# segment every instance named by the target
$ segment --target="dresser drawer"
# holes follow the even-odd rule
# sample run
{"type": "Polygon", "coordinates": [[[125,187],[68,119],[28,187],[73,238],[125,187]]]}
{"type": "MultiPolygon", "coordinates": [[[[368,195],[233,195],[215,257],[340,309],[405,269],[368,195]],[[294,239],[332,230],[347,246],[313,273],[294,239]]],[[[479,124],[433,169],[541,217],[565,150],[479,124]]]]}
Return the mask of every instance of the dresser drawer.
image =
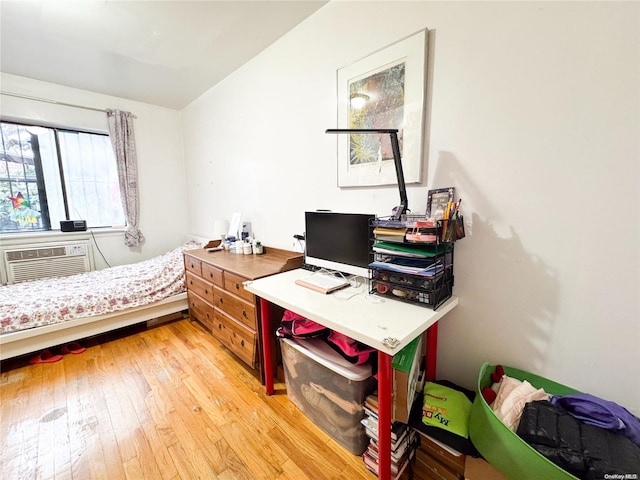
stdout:
{"type": "Polygon", "coordinates": [[[211,331],[213,329],[214,315],[214,309],[212,305],[196,294],[191,291],[188,291],[189,314],[200,322],[211,331]]]}
{"type": "Polygon", "coordinates": [[[203,249],[184,251],[185,283],[191,317],[201,323],[215,338],[241,361],[250,367],[259,371],[260,379],[264,381],[262,350],[259,340],[261,336],[260,312],[258,297],[244,289],[244,281],[270,275],[298,267],[302,263],[303,254],[269,247],[263,255],[241,255],[233,254],[228,251],[220,251],[212,254],[203,249]]]}
{"type": "Polygon", "coordinates": [[[255,304],[249,302],[233,294],[214,286],[214,306],[225,311],[228,315],[241,322],[254,331],[257,330],[257,321],[255,304]]]}
{"type": "Polygon", "coordinates": [[[244,289],[243,282],[247,280],[247,279],[231,273],[225,271],[224,278],[224,283],[225,289],[241,297],[250,302],[255,302],[254,295],[250,292],[244,289]]]}
{"type": "Polygon", "coordinates": [[[188,290],[193,292],[197,294],[203,298],[208,302],[213,303],[213,285],[199,277],[189,272],[186,272],[186,286],[188,290]]]}
{"type": "Polygon", "coordinates": [[[212,332],[221,342],[247,364],[252,368],[256,368],[257,338],[256,333],[250,330],[245,326],[231,318],[219,309],[214,309],[214,322],[212,332]]]}
{"type": "Polygon", "coordinates": [[[223,270],[217,268],[210,265],[206,263],[203,263],[201,269],[202,267],[202,277],[213,284],[223,287],[224,286],[223,277],[223,270]]]}
{"type": "Polygon", "coordinates": [[[229,330],[225,327],[227,327],[228,320],[224,316],[220,314],[218,310],[214,309],[214,319],[211,330],[213,336],[217,338],[223,345],[227,346],[230,342],[229,337],[229,330]]]}
{"type": "Polygon", "coordinates": [[[188,255],[184,256],[185,267],[186,271],[191,272],[201,277],[202,269],[202,261],[188,255]]]}

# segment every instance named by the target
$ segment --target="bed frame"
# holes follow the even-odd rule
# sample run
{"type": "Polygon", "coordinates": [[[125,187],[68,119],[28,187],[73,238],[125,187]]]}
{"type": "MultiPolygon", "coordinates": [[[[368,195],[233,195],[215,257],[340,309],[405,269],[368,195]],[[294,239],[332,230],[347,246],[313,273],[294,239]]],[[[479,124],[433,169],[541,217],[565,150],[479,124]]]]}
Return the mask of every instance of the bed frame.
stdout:
{"type": "Polygon", "coordinates": [[[188,309],[187,293],[184,292],[154,303],[106,314],[76,319],[61,323],[43,326],[15,332],[11,332],[0,335],[0,360],[4,360],[95,335],[178,312],[188,309]]]}

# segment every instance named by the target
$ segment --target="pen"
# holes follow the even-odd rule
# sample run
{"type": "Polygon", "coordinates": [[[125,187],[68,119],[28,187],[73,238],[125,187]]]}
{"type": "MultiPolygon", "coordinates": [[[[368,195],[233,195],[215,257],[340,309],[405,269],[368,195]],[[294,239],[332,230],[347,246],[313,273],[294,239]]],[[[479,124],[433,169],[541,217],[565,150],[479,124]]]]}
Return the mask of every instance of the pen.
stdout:
{"type": "Polygon", "coordinates": [[[462,201],[461,197],[456,204],[454,211],[455,218],[457,219],[459,214],[459,208],[462,201]]]}
{"type": "Polygon", "coordinates": [[[445,220],[449,219],[449,214],[451,213],[452,201],[449,201],[446,208],[443,219],[445,220]]]}

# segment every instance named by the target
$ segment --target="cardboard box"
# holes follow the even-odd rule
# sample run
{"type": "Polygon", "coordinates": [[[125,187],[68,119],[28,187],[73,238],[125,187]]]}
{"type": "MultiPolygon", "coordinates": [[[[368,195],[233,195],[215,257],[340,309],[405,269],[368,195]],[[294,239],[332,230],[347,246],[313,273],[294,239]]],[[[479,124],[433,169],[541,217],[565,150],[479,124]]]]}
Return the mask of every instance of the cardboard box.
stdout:
{"type": "Polygon", "coordinates": [[[425,434],[419,431],[420,439],[420,444],[419,449],[426,453],[457,473],[461,475],[465,474],[466,462],[466,456],[454,449],[441,443],[425,434]]]}
{"type": "Polygon", "coordinates": [[[462,480],[462,475],[444,465],[437,460],[420,449],[417,449],[415,455],[414,473],[421,478],[431,480],[462,480]]]}
{"type": "Polygon", "coordinates": [[[467,455],[465,466],[465,479],[470,480],[508,480],[505,476],[485,460],[481,458],[475,458],[467,455]]]}
{"type": "Polygon", "coordinates": [[[408,423],[412,405],[421,390],[421,384],[424,380],[421,370],[422,360],[424,357],[424,335],[420,335],[394,356],[392,361],[393,373],[393,407],[392,416],[393,420],[404,423],[408,423]]]}

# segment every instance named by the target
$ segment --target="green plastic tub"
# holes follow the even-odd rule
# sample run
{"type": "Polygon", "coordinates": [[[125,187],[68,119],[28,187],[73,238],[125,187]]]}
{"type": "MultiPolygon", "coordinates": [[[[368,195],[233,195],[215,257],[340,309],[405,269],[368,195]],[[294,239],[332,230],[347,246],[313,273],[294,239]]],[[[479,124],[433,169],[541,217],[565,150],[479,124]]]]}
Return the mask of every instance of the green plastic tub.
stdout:
{"type": "MultiPolygon", "coordinates": [[[[491,385],[491,373],[495,371],[496,366],[485,362],[481,367],[478,378],[477,393],[469,416],[469,435],[473,444],[486,460],[499,470],[510,480],[578,480],[577,478],[559,467],[540,454],[508,428],[495,414],[480,393],[483,388],[491,385]]],[[[533,374],[514,368],[503,366],[506,375],[522,381],[526,380],[537,388],[542,388],[548,393],[554,395],[561,395],[581,393],[574,389],[533,374]]]]}

